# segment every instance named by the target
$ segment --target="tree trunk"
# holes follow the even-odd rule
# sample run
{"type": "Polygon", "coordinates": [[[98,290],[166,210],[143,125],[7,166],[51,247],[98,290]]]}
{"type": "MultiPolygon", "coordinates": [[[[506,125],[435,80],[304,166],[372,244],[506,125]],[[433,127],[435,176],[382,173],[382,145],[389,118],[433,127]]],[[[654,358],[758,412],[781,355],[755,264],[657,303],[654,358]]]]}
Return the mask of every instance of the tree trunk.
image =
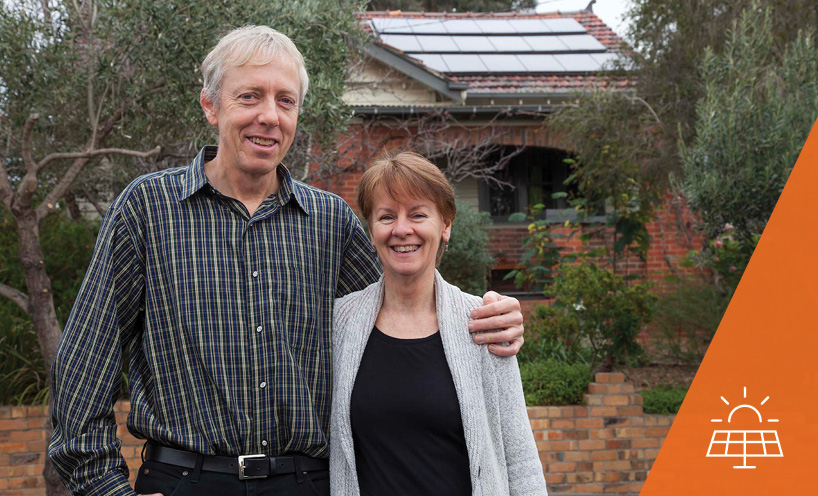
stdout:
{"type": "Polygon", "coordinates": [[[47,368],[46,373],[50,386],[50,367],[54,359],[62,332],[55,311],[50,280],[45,268],[44,256],[42,251],[36,214],[33,209],[26,209],[15,213],[15,218],[19,242],[19,256],[23,269],[29,297],[29,314],[33,322],[37,335],[39,345],[47,368]]]}
{"type": "MultiPolygon", "coordinates": [[[[62,332],[56,314],[53,301],[50,279],[46,272],[44,258],[40,241],[37,217],[34,209],[27,208],[14,211],[19,242],[19,257],[22,264],[29,297],[29,315],[33,322],[40,348],[43,354],[46,371],[47,385],[51,387],[51,368],[62,332]]],[[[46,454],[43,474],[46,486],[46,495],[51,496],[70,495],[46,454]]],[[[45,426],[47,442],[50,438],[53,430],[49,416],[45,426]]],[[[49,393],[49,413],[53,404],[53,399],[49,393]]]]}
{"type": "MultiPolygon", "coordinates": [[[[43,477],[46,484],[46,496],[71,496],[71,493],[63,483],[60,477],[47,454],[47,448],[46,448],[44,469],[43,470],[43,477]]],[[[53,432],[53,428],[50,416],[48,416],[44,425],[46,436],[46,443],[50,441],[53,432]]],[[[53,407],[53,397],[49,393],[49,413],[53,407]]]]}

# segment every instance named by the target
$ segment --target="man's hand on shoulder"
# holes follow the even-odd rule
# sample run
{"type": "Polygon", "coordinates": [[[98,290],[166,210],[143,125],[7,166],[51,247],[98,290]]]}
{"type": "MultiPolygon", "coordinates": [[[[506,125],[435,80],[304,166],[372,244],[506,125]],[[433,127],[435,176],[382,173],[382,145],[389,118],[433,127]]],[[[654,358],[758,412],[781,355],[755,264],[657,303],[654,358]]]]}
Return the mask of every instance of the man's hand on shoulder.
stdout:
{"type": "Polygon", "coordinates": [[[469,331],[473,333],[480,332],[473,336],[476,343],[489,345],[489,351],[498,356],[515,356],[523,345],[523,319],[520,304],[516,298],[504,296],[492,291],[490,291],[483,296],[483,305],[471,311],[471,316],[474,320],[469,322],[469,331]],[[497,332],[482,332],[495,330],[497,332]]]}

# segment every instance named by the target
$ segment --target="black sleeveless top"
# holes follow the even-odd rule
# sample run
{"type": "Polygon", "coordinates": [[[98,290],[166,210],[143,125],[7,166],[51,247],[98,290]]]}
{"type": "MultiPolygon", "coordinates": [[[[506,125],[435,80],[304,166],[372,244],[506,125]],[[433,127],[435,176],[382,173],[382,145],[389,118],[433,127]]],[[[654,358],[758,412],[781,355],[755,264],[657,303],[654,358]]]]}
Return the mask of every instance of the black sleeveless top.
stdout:
{"type": "Polygon", "coordinates": [[[350,411],[358,477],[362,496],[466,496],[471,495],[469,462],[457,395],[444,352],[440,333],[417,339],[400,339],[389,336],[374,328],[365,349],[352,393],[350,411]]]}

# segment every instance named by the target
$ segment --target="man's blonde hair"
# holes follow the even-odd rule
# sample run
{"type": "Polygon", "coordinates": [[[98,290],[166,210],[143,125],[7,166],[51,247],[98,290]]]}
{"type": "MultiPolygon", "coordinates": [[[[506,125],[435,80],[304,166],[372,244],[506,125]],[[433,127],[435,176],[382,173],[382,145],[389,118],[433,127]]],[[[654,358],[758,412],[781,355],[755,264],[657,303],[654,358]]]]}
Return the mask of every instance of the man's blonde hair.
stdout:
{"type": "Polygon", "coordinates": [[[250,62],[261,65],[266,64],[283,55],[290,58],[295,64],[300,76],[300,89],[298,99],[299,112],[303,106],[303,101],[309,87],[309,79],[304,60],[302,55],[290,38],[283,34],[267,26],[257,26],[249,25],[234,30],[223,36],[206,57],[202,64],[202,71],[204,79],[203,88],[207,98],[218,106],[220,96],[222,79],[228,66],[238,67],[250,62]]]}

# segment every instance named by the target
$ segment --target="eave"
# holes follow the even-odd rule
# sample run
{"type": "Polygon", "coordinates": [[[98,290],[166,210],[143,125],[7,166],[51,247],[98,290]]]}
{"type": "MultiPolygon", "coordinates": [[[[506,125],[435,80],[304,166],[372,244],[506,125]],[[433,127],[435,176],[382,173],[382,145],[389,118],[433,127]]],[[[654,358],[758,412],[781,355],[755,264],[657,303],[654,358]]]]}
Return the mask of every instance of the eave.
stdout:
{"type": "Polygon", "coordinates": [[[371,41],[365,45],[364,50],[367,55],[380,62],[416,80],[453,101],[462,104],[466,98],[467,83],[456,82],[451,80],[442,74],[428,68],[392,48],[377,41],[371,41]]]}

